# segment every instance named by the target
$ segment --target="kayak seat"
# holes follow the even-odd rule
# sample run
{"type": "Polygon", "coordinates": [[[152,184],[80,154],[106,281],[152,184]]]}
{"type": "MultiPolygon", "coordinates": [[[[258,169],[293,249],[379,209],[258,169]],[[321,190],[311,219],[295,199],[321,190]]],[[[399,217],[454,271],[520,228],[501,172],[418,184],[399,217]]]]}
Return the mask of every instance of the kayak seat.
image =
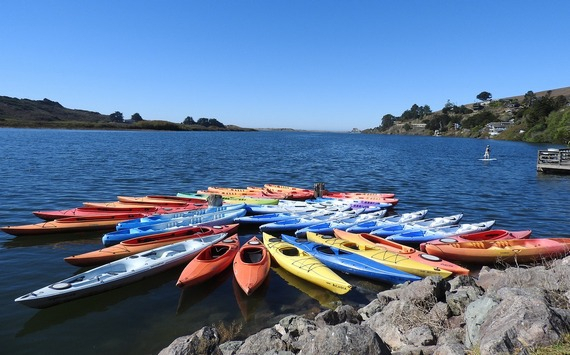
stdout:
{"type": "Polygon", "coordinates": [[[261,261],[262,257],[262,252],[259,250],[255,250],[257,251],[251,251],[243,254],[243,259],[245,263],[257,263],[261,261]]]}

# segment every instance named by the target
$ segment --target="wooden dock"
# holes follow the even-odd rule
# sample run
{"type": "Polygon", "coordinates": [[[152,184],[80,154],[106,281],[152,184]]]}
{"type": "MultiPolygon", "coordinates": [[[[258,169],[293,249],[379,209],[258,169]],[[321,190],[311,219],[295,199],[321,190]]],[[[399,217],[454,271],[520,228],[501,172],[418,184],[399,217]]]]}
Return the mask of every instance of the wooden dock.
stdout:
{"type": "Polygon", "coordinates": [[[570,174],[570,148],[566,148],[564,149],[556,149],[540,150],[538,151],[537,166],[537,171],[545,173],[570,174]]]}

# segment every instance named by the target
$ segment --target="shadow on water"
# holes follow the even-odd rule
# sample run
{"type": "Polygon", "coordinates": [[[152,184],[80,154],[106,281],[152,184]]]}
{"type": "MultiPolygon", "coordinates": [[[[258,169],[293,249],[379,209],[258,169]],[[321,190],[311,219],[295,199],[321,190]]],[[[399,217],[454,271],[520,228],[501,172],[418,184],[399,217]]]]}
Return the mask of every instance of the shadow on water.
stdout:
{"type": "Polygon", "coordinates": [[[12,248],[36,246],[49,245],[54,245],[62,243],[85,244],[93,244],[102,247],[101,240],[104,233],[99,231],[94,231],[92,232],[57,233],[25,236],[15,236],[3,243],[3,248],[12,248]]]}
{"type": "Polygon", "coordinates": [[[255,319],[257,314],[258,314],[257,310],[261,308],[261,306],[265,304],[266,300],[266,296],[269,288],[270,277],[268,276],[255,292],[248,296],[241,288],[237,282],[235,278],[233,278],[232,283],[234,295],[239,308],[242,315],[245,321],[249,322],[255,319]]]}
{"type": "Polygon", "coordinates": [[[15,336],[20,337],[36,332],[44,330],[57,325],[63,324],[74,319],[83,317],[89,314],[105,312],[123,302],[132,302],[134,298],[148,294],[164,285],[170,283],[174,284],[182,269],[180,268],[175,268],[128,285],[124,286],[98,294],[85,297],[67,302],[47,308],[38,310],[36,314],[26,321],[22,328],[15,336]]]}
{"type": "Polygon", "coordinates": [[[198,285],[184,287],[181,292],[176,313],[178,315],[185,313],[189,309],[195,306],[210,296],[219,288],[226,283],[233,274],[232,268],[230,267],[225,270],[220,274],[198,285]]]}

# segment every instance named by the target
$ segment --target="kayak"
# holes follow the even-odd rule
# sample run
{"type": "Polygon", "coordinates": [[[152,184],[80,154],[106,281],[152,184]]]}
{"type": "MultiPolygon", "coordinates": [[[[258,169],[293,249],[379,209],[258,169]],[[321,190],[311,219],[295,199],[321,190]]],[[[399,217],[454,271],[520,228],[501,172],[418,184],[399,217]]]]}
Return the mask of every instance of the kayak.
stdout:
{"type": "Polygon", "coordinates": [[[306,202],[311,203],[317,203],[326,204],[324,203],[340,204],[342,205],[347,204],[354,208],[362,208],[374,206],[380,208],[388,209],[393,207],[392,203],[380,202],[382,201],[365,200],[345,198],[337,198],[322,197],[316,198],[310,200],[306,200],[306,202]]]}
{"type": "Polygon", "coordinates": [[[118,223],[116,229],[118,230],[135,228],[160,223],[172,221],[178,221],[189,217],[208,214],[218,212],[236,210],[245,208],[245,204],[236,204],[232,205],[225,205],[217,207],[209,207],[204,209],[157,215],[147,216],[139,218],[135,218],[118,223]]]}
{"type": "Polygon", "coordinates": [[[329,214],[332,212],[343,212],[348,210],[343,210],[324,208],[326,209],[317,209],[307,210],[303,212],[299,211],[295,212],[285,212],[269,213],[252,215],[248,215],[236,218],[236,222],[243,224],[252,225],[260,225],[282,221],[290,219],[301,218],[307,218],[320,216],[329,214]]]}
{"type": "Polygon", "coordinates": [[[79,207],[70,209],[46,211],[34,211],[33,214],[44,220],[51,220],[72,217],[108,216],[132,213],[138,213],[146,215],[150,215],[188,211],[189,209],[185,207],[153,206],[147,206],[140,205],[133,207],[105,207],[101,208],[89,207],[79,207]]]}
{"type": "MultiPolygon", "coordinates": [[[[429,241],[431,245],[472,241],[498,240],[505,239],[524,239],[529,238],[532,232],[531,230],[512,231],[497,229],[492,230],[483,231],[448,237],[443,238],[429,241]]],[[[420,250],[425,251],[425,243],[420,243],[420,250]]]]}
{"type": "Polygon", "coordinates": [[[145,208],[162,207],[168,207],[179,208],[189,210],[202,209],[208,207],[207,201],[196,203],[187,203],[181,204],[175,203],[173,204],[159,205],[147,203],[129,203],[118,201],[113,201],[111,202],[83,202],[83,207],[89,207],[109,209],[122,208],[136,208],[141,207],[145,208]]]}
{"type": "Polygon", "coordinates": [[[314,197],[314,190],[302,188],[288,186],[284,185],[270,184],[264,184],[264,188],[268,191],[273,192],[287,192],[293,195],[294,199],[299,199],[304,200],[309,199],[314,197]]]}
{"type": "Polygon", "coordinates": [[[105,246],[110,246],[125,240],[137,237],[172,231],[185,227],[194,225],[201,226],[211,226],[229,224],[234,223],[235,218],[245,215],[245,209],[237,209],[239,210],[224,211],[201,215],[193,216],[177,220],[163,222],[135,228],[118,230],[104,234],[102,238],[102,241],[105,246]]]}
{"type": "Polygon", "coordinates": [[[431,218],[422,220],[404,223],[400,223],[388,226],[383,227],[379,229],[374,230],[370,233],[378,236],[385,237],[402,232],[407,231],[422,229],[436,228],[458,224],[461,219],[463,218],[463,214],[457,214],[448,216],[431,218]]]}
{"type": "Polygon", "coordinates": [[[226,269],[232,264],[233,260],[239,249],[239,239],[237,233],[233,235],[207,247],[201,250],[195,258],[190,261],[182,271],[175,286],[182,287],[196,285],[216,276],[226,269]]]}
{"type": "Polygon", "coordinates": [[[345,230],[350,227],[357,224],[362,222],[376,219],[383,218],[386,213],[386,210],[381,210],[376,212],[370,213],[363,213],[353,217],[345,218],[338,219],[312,225],[295,231],[295,235],[297,238],[304,237],[308,231],[309,231],[321,234],[333,234],[334,229],[345,230]]]}
{"type": "Polygon", "coordinates": [[[279,185],[266,184],[262,187],[248,187],[248,189],[256,190],[265,192],[270,194],[274,193],[275,194],[285,194],[289,200],[304,200],[309,199],[314,197],[314,191],[312,190],[305,189],[289,188],[285,186],[279,185]]]}
{"type": "Polygon", "coordinates": [[[264,245],[258,238],[254,236],[240,248],[233,261],[233,271],[236,282],[246,295],[250,295],[262,285],[264,281],[268,276],[270,268],[271,262],[270,256],[267,249],[264,245]]]}
{"type": "Polygon", "coordinates": [[[71,256],[64,258],[65,261],[72,265],[82,267],[99,265],[114,261],[131,255],[159,247],[190,239],[214,234],[225,233],[230,235],[237,232],[239,224],[228,224],[230,225],[212,226],[191,226],[168,232],[143,236],[122,241],[119,243],[108,247],[85,253],[71,256]]]}
{"type": "Polygon", "coordinates": [[[78,217],[69,217],[33,224],[14,226],[9,226],[1,227],[0,229],[6,233],[18,236],[50,234],[90,231],[110,231],[114,230],[119,222],[144,216],[144,214],[123,213],[125,214],[120,214],[100,216],[78,217]]]}
{"type": "Polygon", "coordinates": [[[387,198],[391,198],[395,197],[395,193],[385,193],[363,192],[338,192],[325,190],[322,197],[343,198],[357,198],[366,197],[387,198]]]}
{"type": "Polygon", "coordinates": [[[433,276],[440,276],[443,278],[449,277],[453,272],[419,262],[408,257],[381,247],[372,247],[362,243],[357,243],[340,239],[333,236],[307,232],[307,239],[314,242],[335,247],[342,250],[358,254],[375,261],[399,270],[422,277],[433,276]]]}
{"type": "MultiPolygon", "coordinates": [[[[222,196],[224,203],[245,203],[248,205],[275,205],[279,203],[279,199],[275,198],[257,198],[249,196],[222,196]]],[[[199,198],[203,197],[206,198],[213,193],[177,193],[177,197],[194,197],[199,198]]]]}
{"type": "Polygon", "coordinates": [[[203,204],[207,204],[207,200],[202,198],[182,198],[174,196],[171,197],[167,196],[145,196],[141,197],[129,196],[117,196],[119,202],[128,203],[137,203],[157,205],[164,206],[174,206],[185,205],[191,203],[203,204]]]}
{"type": "Polygon", "coordinates": [[[282,234],[281,236],[282,240],[295,246],[305,251],[315,257],[324,264],[330,268],[337,271],[379,281],[392,284],[397,284],[421,280],[421,277],[396,269],[358,254],[350,252],[331,246],[320,244],[288,235],[282,234]]]}
{"type": "MultiPolygon", "coordinates": [[[[465,224],[420,230],[416,230],[394,234],[385,238],[389,240],[401,243],[408,243],[417,244],[437,239],[471,233],[476,232],[490,230],[495,223],[494,219],[490,221],[488,221],[477,223],[465,224]]],[[[373,230],[370,234],[374,234],[373,230]]]]}
{"type": "Polygon", "coordinates": [[[313,256],[304,251],[269,234],[263,232],[263,242],[274,260],[285,270],[297,276],[337,294],[345,294],[351,290],[352,286],[347,282],[313,256]]]}
{"type": "Polygon", "coordinates": [[[413,212],[404,213],[400,215],[394,215],[371,221],[366,221],[355,225],[348,228],[346,231],[354,233],[368,233],[374,230],[387,226],[401,223],[405,223],[420,220],[424,218],[428,211],[427,209],[423,210],[420,210],[413,212]]]}
{"type": "Polygon", "coordinates": [[[263,224],[259,226],[260,231],[270,233],[284,233],[297,230],[320,223],[345,218],[349,218],[360,214],[362,210],[355,211],[354,210],[343,212],[339,212],[329,211],[323,214],[313,216],[299,217],[284,220],[271,223],[263,224]]]}
{"type": "Polygon", "coordinates": [[[524,263],[537,261],[541,261],[545,259],[564,257],[570,253],[570,238],[537,238],[533,239],[512,239],[485,241],[472,241],[442,244],[434,244],[426,243],[425,248],[429,254],[434,255],[451,260],[481,264],[491,264],[496,262],[517,263],[524,263]]]}
{"type": "Polygon", "coordinates": [[[19,297],[15,299],[15,302],[34,308],[45,308],[76,299],[96,294],[126,285],[190,261],[204,248],[225,238],[228,234],[222,233],[188,240],[150,250],[127,257],[72,276],[19,297]]]}
{"type": "Polygon", "coordinates": [[[469,275],[470,270],[458,265],[442,259],[436,256],[430,255],[419,251],[414,248],[407,246],[367,233],[356,234],[340,230],[335,230],[334,235],[338,238],[348,241],[368,246],[374,248],[382,248],[408,258],[435,268],[438,268],[449,271],[456,275],[469,275]]]}
{"type": "Polygon", "coordinates": [[[198,190],[198,193],[218,194],[222,196],[235,196],[239,197],[248,196],[256,198],[265,198],[286,199],[290,196],[285,193],[271,193],[264,191],[255,190],[249,189],[233,188],[225,187],[208,187],[207,190],[198,190]]]}

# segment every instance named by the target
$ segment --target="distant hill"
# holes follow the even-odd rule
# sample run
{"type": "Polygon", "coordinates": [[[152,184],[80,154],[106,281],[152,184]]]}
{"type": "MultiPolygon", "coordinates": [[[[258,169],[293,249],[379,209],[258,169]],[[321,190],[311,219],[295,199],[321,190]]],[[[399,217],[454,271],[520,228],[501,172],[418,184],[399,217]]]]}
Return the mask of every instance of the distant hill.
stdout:
{"type": "Polygon", "coordinates": [[[254,129],[240,127],[232,125],[221,125],[224,127],[208,127],[197,124],[183,124],[157,120],[145,120],[134,123],[127,120],[123,123],[114,122],[111,116],[91,111],[66,108],[59,103],[48,99],[39,100],[21,99],[4,96],[0,96],[0,127],[29,128],[57,128],[80,129],[138,129],[161,130],[186,130],[247,131],[253,131],[254,129]]]}
{"type": "Polygon", "coordinates": [[[428,135],[480,138],[490,138],[533,142],[556,143],[567,143],[570,139],[570,87],[562,88],[537,92],[528,91],[521,95],[501,98],[494,97],[490,100],[457,105],[449,102],[442,108],[436,111],[421,111],[422,107],[414,105],[399,117],[388,115],[382,117],[379,126],[361,131],[362,133],[377,134],[428,135]]]}

